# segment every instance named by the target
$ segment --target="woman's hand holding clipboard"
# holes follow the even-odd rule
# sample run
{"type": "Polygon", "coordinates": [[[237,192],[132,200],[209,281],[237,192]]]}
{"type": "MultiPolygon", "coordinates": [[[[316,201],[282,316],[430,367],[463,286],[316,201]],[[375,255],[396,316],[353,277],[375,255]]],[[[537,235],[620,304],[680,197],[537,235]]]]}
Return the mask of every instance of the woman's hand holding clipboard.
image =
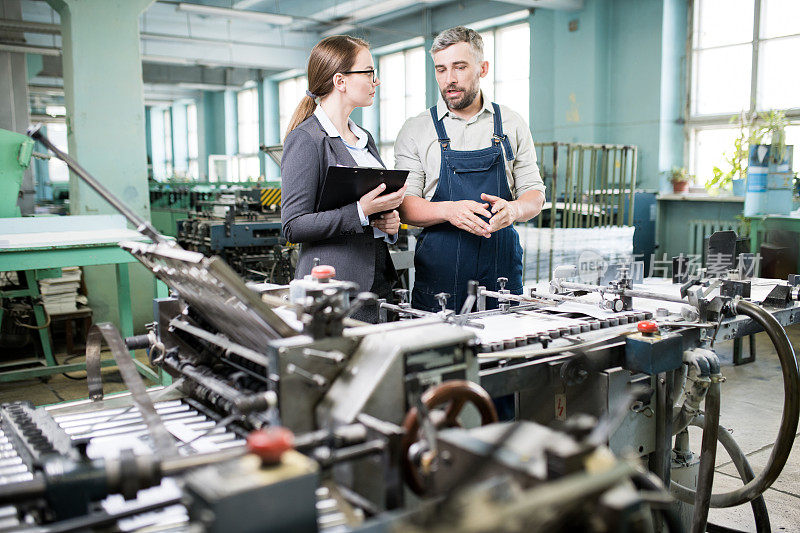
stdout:
{"type": "Polygon", "coordinates": [[[325,211],[340,208],[355,202],[359,203],[364,214],[372,219],[383,213],[387,213],[397,208],[402,202],[407,187],[406,182],[408,171],[402,170],[389,170],[381,168],[349,167],[330,166],[327,171],[318,204],[318,211],[325,211]]]}
{"type": "Polygon", "coordinates": [[[402,203],[407,187],[406,183],[397,191],[385,194],[386,185],[382,183],[372,190],[361,197],[358,201],[364,214],[369,217],[383,213],[390,212],[398,207],[402,203]]]}

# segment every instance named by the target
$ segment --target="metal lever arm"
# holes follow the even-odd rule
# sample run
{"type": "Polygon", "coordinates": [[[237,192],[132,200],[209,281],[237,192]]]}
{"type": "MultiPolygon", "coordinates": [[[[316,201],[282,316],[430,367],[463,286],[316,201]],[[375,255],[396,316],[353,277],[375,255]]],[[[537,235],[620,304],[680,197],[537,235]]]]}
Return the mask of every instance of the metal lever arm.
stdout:
{"type": "Polygon", "coordinates": [[[132,224],[136,227],[137,231],[157,243],[166,243],[171,242],[158,232],[150,223],[139,216],[115,196],[103,185],[97,179],[92,176],[72,158],[57,148],[41,131],[41,123],[29,128],[27,132],[28,136],[40,142],[51,151],[68,166],[71,170],[104,199],[108,202],[132,224]]]}

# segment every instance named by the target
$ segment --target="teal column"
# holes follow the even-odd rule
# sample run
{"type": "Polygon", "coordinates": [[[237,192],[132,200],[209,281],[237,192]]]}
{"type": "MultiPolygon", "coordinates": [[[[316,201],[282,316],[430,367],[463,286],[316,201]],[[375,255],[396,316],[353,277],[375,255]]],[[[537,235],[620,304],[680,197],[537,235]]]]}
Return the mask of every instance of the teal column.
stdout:
{"type": "MultiPolygon", "coordinates": [[[[125,201],[138,214],[149,217],[149,202],[146,175],[146,150],[143,89],[139,29],[139,15],[153,0],[47,0],[61,17],[63,50],[62,58],[65,98],[68,117],[68,133],[69,153],[85,168],[103,182],[106,187],[125,201]]],[[[115,212],[99,196],[73,176],[70,181],[71,214],[98,214],[115,212]]]]}
{"type": "MultiPolygon", "coordinates": [[[[146,160],[147,156],[139,27],[139,15],[153,0],[47,0],[61,17],[63,78],[67,116],[69,154],[134,211],[146,219],[150,218],[146,160]]],[[[116,275],[113,265],[84,269],[90,304],[93,309],[95,322],[110,321],[119,324],[116,275]]],[[[139,327],[152,319],[153,276],[141,266],[130,268],[134,323],[139,327]]],[[[115,210],[72,174],[70,178],[70,210],[73,215],[113,214],[115,210]]]]}
{"type": "Polygon", "coordinates": [[[554,127],[554,116],[555,102],[554,97],[556,80],[553,44],[555,39],[554,32],[555,18],[553,10],[545,9],[540,9],[529,15],[528,19],[530,27],[530,111],[529,124],[535,141],[547,142],[561,140],[556,138],[554,127]]]}
{"type": "Polygon", "coordinates": [[[148,165],[148,178],[152,177],[153,166],[152,133],[152,124],[151,117],[152,107],[145,107],[145,138],[146,150],[148,165]]]}
{"type": "Polygon", "coordinates": [[[202,107],[203,113],[203,134],[200,138],[204,139],[205,149],[206,156],[225,154],[225,116],[224,97],[225,93],[223,91],[211,92],[207,91],[203,93],[202,107]]]}
{"type": "MultiPolygon", "coordinates": [[[[30,124],[29,107],[28,83],[29,77],[25,53],[0,51],[0,128],[17,133],[24,134],[30,124]]],[[[33,172],[30,166],[24,170],[20,191],[21,195],[18,204],[23,215],[32,214],[35,197],[33,172]]],[[[20,0],[4,0],[0,5],[0,13],[4,19],[12,21],[22,21],[22,9],[20,0]]],[[[15,32],[5,32],[4,39],[13,41],[15,32]]]]}
{"type": "MultiPolygon", "coordinates": [[[[663,13],[661,47],[661,60],[660,109],[658,171],[659,175],[675,166],[688,166],[688,155],[684,157],[684,139],[683,116],[686,96],[685,85],[686,62],[685,44],[687,36],[687,4],[676,0],[664,0],[663,13]]],[[[658,176],[642,175],[641,186],[651,188],[659,187],[658,176]]]]}
{"type": "Polygon", "coordinates": [[[425,9],[423,13],[423,27],[426,73],[425,77],[426,87],[426,107],[430,107],[437,104],[439,94],[439,90],[435,75],[433,60],[429,52],[432,46],[435,35],[433,28],[432,15],[431,9],[425,9]]]}
{"type": "Polygon", "coordinates": [[[433,37],[427,36],[424,41],[425,55],[426,58],[425,63],[426,73],[425,77],[426,85],[426,107],[430,108],[437,103],[439,96],[439,90],[435,75],[433,60],[429,52],[433,44],[433,37]]]}
{"type": "MultiPolygon", "coordinates": [[[[280,135],[279,104],[278,82],[273,80],[265,79],[260,84],[262,111],[261,123],[263,124],[263,132],[262,143],[268,146],[276,145],[281,143],[280,135]]],[[[268,180],[277,180],[280,176],[280,169],[276,163],[268,156],[261,151],[262,171],[268,180]]]]}

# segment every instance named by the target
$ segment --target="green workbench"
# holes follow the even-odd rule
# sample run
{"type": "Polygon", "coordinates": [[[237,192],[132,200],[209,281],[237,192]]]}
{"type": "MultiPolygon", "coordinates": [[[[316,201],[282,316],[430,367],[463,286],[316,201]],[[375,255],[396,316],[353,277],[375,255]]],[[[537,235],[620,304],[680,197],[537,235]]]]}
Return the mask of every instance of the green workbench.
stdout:
{"type": "MultiPolygon", "coordinates": [[[[36,303],[40,295],[37,279],[52,277],[52,269],[74,266],[115,265],[121,334],[124,338],[134,334],[130,292],[129,263],[138,261],[118,245],[122,241],[148,241],[141,234],[128,228],[125,219],[120,215],[20,218],[0,219],[0,272],[18,271],[21,289],[0,291],[0,298],[30,296],[36,303]]],[[[39,334],[45,359],[25,359],[0,365],[0,382],[20,380],[85,369],[85,363],[58,365],[53,355],[47,328],[41,328],[39,334]],[[1,370],[33,363],[40,366],[14,370],[1,370]]],[[[169,375],[157,373],[146,365],[135,360],[139,373],[158,383],[169,381],[169,375]]],[[[34,305],[34,314],[39,328],[45,324],[45,314],[42,305],[34,305]]],[[[167,296],[167,290],[162,282],[156,280],[154,290],[155,297],[167,296]]],[[[103,366],[114,366],[113,360],[103,360],[103,366]]]]}
{"type": "MultiPolygon", "coordinates": [[[[759,253],[760,246],[764,241],[767,231],[781,230],[788,231],[800,234],[800,216],[780,215],[761,215],[746,218],[750,225],[750,249],[751,253],[755,254],[759,253]]],[[[800,257],[798,257],[797,265],[800,265],[800,257]]]]}
{"type": "MultiPolygon", "coordinates": [[[[800,234],[800,216],[778,215],[758,215],[760,216],[746,217],[745,220],[749,223],[750,251],[753,254],[759,254],[761,245],[764,241],[767,231],[778,230],[790,231],[800,234]]],[[[746,363],[755,360],[755,337],[750,334],[750,357],[746,359],[742,358],[742,348],[741,343],[742,339],[738,338],[734,344],[734,364],[746,363]]],[[[798,257],[797,265],[800,265],[800,257],[798,257]]]]}

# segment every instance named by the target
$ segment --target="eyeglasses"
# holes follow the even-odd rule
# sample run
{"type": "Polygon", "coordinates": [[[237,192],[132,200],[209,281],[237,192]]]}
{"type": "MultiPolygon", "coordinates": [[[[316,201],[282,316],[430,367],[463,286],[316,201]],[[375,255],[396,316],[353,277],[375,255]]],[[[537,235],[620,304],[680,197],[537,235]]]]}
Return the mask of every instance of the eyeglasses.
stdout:
{"type": "Polygon", "coordinates": [[[368,69],[364,70],[343,71],[342,74],[372,74],[372,82],[375,83],[377,82],[378,76],[377,70],[373,69],[368,69]]]}

